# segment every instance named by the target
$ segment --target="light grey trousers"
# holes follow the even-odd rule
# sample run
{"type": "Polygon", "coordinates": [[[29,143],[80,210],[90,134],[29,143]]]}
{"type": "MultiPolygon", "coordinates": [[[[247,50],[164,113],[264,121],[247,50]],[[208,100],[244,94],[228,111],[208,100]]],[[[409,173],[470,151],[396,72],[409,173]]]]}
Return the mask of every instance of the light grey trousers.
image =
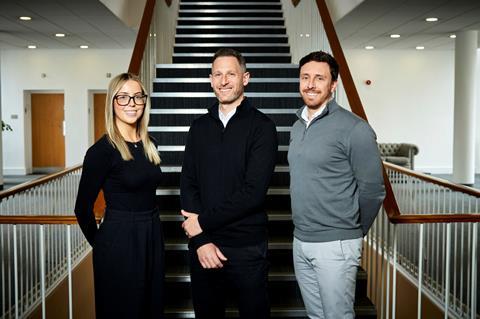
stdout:
{"type": "Polygon", "coordinates": [[[293,254],[295,273],[306,309],[309,319],[351,319],[355,318],[354,308],[355,292],[357,269],[360,263],[363,238],[325,242],[303,242],[294,237],[293,246],[293,254]]]}

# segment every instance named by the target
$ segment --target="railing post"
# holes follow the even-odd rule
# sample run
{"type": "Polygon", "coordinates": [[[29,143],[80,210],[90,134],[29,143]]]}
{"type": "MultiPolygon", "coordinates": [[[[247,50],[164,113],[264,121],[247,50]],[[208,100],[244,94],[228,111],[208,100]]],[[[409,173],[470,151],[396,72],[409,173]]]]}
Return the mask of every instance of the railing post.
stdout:
{"type": "Polygon", "coordinates": [[[392,293],[392,319],[396,319],[396,295],[397,289],[396,285],[397,273],[397,225],[393,223],[393,272],[392,293]]]}
{"type": "Polygon", "coordinates": [[[385,249],[387,254],[387,258],[386,285],[386,312],[385,310],[386,315],[386,319],[390,319],[390,250],[391,238],[390,227],[390,223],[387,218],[387,243],[385,249]]]}
{"type": "Polygon", "coordinates": [[[19,315],[19,306],[18,289],[19,291],[18,282],[18,265],[17,244],[17,225],[13,224],[13,241],[14,261],[14,293],[15,313],[15,319],[18,319],[19,315]]]}
{"type": "Polygon", "coordinates": [[[71,319],[73,318],[72,303],[72,272],[71,251],[71,225],[67,225],[67,258],[68,278],[68,294],[69,318],[71,319]]]}
{"type": "Polygon", "coordinates": [[[472,246],[472,259],[471,261],[472,265],[471,269],[472,271],[471,294],[471,319],[476,319],[477,307],[477,294],[478,290],[477,283],[477,270],[478,236],[478,223],[473,223],[472,246]]]}
{"type": "Polygon", "coordinates": [[[420,224],[419,243],[419,251],[418,272],[418,290],[417,319],[421,319],[422,301],[421,303],[422,293],[422,285],[423,279],[422,281],[423,273],[423,246],[424,228],[424,224],[420,224]]]}
{"type": "Polygon", "coordinates": [[[39,237],[40,243],[39,241],[40,249],[40,279],[41,295],[42,315],[42,319],[46,319],[46,303],[45,282],[45,256],[44,229],[45,225],[40,225],[40,234],[39,232],[40,239],[39,237]]]}
{"type": "Polygon", "coordinates": [[[449,307],[449,303],[450,297],[449,299],[450,281],[450,262],[451,252],[450,254],[451,248],[451,223],[447,224],[446,245],[446,259],[445,263],[446,263],[445,267],[446,271],[445,278],[445,300],[444,315],[444,319],[448,319],[449,307]]]}

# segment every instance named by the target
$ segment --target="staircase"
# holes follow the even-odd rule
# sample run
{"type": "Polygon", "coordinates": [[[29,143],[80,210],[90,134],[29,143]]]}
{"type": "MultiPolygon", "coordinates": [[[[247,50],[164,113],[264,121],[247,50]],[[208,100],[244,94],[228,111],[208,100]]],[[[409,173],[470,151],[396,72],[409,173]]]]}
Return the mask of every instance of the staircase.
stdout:
{"type": "MultiPolygon", "coordinates": [[[[241,51],[247,61],[247,68],[251,74],[251,80],[245,91],[249,100],[276,123],[279,141],[277,163],[267,198],[267,206],[269,218],[269,257],[271,264],[269,279],[269,286],[272,309],[272,318],[306,318],[305,312],[293,271],[292,258],[292,236],[293,228],[291,220],[287,155],[290,128],[296,119],[295,112],[302,104],[298,91],[298,66],[292,64],[280,0],[246,1],[219,1],[201,2],[189,0],[181,0],[176,37],[172,64],[157,65],[156,78],[153,85],[151,118],[149,131],[158,141],[164,175],[164,184],[156,192],[161,211],[166,243],[166,318],[194,318],[191,297],[187,250],[187,239],[180,225],[184,218],[180,216],[179,183],[184,147],[188,130],[192,121],[203,113],[216,101],[208,80],[213,52],[222,47],[231,47],[241,51]]],[[[376,318],[375,309],[366,296],[366,274],[361,270],[358,275],[356,308],[357,318],[376,318]]],[[[237,317],[238,313],[231,301],[226,317],[237,317]]]]}

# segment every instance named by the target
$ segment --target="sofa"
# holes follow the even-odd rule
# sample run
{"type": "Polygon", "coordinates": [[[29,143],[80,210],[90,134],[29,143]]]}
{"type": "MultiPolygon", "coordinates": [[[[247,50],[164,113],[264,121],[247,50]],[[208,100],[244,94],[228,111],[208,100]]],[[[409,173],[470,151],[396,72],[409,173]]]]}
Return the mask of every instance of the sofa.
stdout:
{"type": "Polygon", "coordinates": [[[409,169],[414,170],[414,156],[418,154],[419,151],[417,146],[413,144],[403,143],[379,143],[378,145],[380,153],[382,160],[390,163],[404,167],[409,169]]]}

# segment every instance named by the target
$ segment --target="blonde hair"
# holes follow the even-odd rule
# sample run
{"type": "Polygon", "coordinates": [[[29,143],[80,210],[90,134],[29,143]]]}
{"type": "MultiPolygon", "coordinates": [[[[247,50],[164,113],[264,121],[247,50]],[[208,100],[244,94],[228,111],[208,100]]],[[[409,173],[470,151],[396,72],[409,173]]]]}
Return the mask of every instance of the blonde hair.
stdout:
{"type": "MultiPolygon", "coordinates": [[[[106,98],[105,109],[105,116],[106,134],[111,144],[120,152],[122,159],[126,161],[133,160],[133,157],[129,149],[116,124],[114,109],[114,99],[116,95],[126,82],[132,80],[136,82],[140,85],[143,94],[147,94],[145,88],[140,79],[136,75],[129,73],[123,73],[116,76],[110,81],[106,98]]],[[[159,165],[161,161],[157,149],[148,134],[148,128],[150,108],[150,98],[147,96],[146,104],[144,108],[142,116],[137,121],[137,133],[140,137],[144,147],[145,155],[152,164],[159,165]]]]}

